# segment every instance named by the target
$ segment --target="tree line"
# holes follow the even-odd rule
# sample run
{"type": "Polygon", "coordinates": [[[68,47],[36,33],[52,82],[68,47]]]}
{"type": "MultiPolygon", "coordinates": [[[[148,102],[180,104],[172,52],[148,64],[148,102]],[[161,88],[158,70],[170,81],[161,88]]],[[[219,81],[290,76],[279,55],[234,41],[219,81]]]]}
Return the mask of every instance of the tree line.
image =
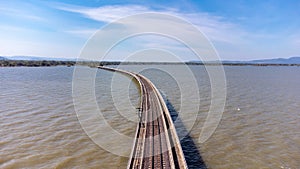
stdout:
{"type": "Polygon", "coordinates": [[[70,66],[79,65],[93,67],[111,65],[121,65],[119,64],[126,65],[136,65],[153,64],[158,65],[156,64],[165,65],[179,65],[183,64],[190,65],[212,65],[237,66],[300,66],[299,64],[263,64],[243,63],[196,63],[192,62],[180,63],[172,63],[164,62],[166,63],[160,62],[129,62],[109,61],[103,61],[99,62],[93,61],[56,61],[44,60],[40,61],[24,60],[0,60],[0,67],[21,67],[19,66],[28,67],[39,67],[60,66],[70,66]]]}

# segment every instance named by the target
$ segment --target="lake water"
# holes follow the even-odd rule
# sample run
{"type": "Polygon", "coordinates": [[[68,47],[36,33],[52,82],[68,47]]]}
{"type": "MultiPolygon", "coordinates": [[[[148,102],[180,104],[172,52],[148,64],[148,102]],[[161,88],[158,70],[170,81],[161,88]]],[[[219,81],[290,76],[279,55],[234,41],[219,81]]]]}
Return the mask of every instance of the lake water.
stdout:
{"type": "MultiPolygon", "coordinates": [[[[177,84],[178,79],[184,80],[189,76],[179,72],[176,78],[165,72],[161,72],[160,67],[175,72],[180,69],[180,65],[147,65],[138,66],[123,66],[122,68],[128,70],[138,70],[144,68],[141,73],[153,81],[157,87],[168,101],[168,106],[173,113],[185,114],[186,118],[182,125],[178,125],[178,135],[185,130],[191,131],[188,138],[184,138],[182,142],[190,168],[196,168],[203,167],[215,169],[264,168],[300,169],[300,67],[283,67],[225,66],[227,88],[226,103],[222,118],[214,134],[204,143],[199,143],[198,139],[211,103],[210,80],[203,66],[190,66],[198,86],[198,92],[191,92],[191,82],[177,84]],[[198,105],[200,110],[188,112],[181,106],[194,107],[198,105]],[[186,91],[189,98],[195,98],[188,101],[180,100],[186,91]],[[195,99],[200,96],[200,101],[195,99]],[[192,129],[188,128],[192,123],[192,129]]],[[[131,146],[120,146],[120,140],[110,136],[112,131],[100,130],[106,145],[112,148],[117,147],[120,151],[122,156],[111,153],[105,147],[101,147],[91,140],[81,127],[73,104],[72,89],[73,67],[39,67],[35,68],[21,67],[14,68],[0,68],[0,136],[0,169],[17,168],[126,168],[131,146]]],[[[128,137],[134,137],[137,119],[136,108],[139,102],[139,90],[126,76],[118,75],[102,70],[98,70],[95,80],[95,97],[106,122],[116,131],[128,137]],[[114,84],[110,82],[115,78],[114,84]]],[[[96,126],[105,122],[91,117],[83,119],[96,126]]],[[[88,112],[90,104],[84,104],[81,108],[88,112]]],[[[87,72],[96,70],[88,67],[82,69],[87,72]]],[[[97,127],[91,131],[97,133],[97,127]]],[[[80,94],[84,97],[84,89],[80,94]]]]}

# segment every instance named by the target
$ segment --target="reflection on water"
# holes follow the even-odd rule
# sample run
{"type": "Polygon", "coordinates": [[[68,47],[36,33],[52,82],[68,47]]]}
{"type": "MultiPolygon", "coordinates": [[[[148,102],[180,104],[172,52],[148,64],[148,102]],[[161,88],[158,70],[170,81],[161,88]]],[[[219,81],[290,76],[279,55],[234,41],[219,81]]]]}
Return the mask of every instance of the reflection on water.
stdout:
{"type": "MultiPolygon", "coordinates": [[[[189,141],[182,140],[190,150],[199,155],[203,160],[207,168],[250,168],[300,168],[300,86],[300,67],[225,67],[227,82],[227,98],[226,105],[222,120],[213,136],[206,142],[200,145],[197,141],[210,105],[210,82],[203,66],[191,66],[199,85],[200,97],[200,103],[192,102],[188,104],[200,104],[200,109],[198,113],[197,120],[189,134],[189,141]]],[[[81,128],[80,124],[77,119],[72,100],[72,78],[73,68],[63,67],[33,68],[24,68],[0,68],[0,78],[1,82],[0,89],[0,133],[1,137],[0,144],[0,168],[126,168],[127,158],[111,154],[93,143],[81,128]]],[[[97,101],[108,123],[117,131],[133,138],[136,125],[136,113],[134,109],[137,105],[139,94],[134,85],[130,85],[129,92],[118,95],[122,98],[117,108],[112,103],[110,91],[118,93],[117,89],[122,90],[121,86],[111,89],[111,80],[112,73],[99,70],[96,80],[96,91],[97,101]]],[[[175,80],[162,73],[154,70],[144,70],[143,74],[151,79],[168,100],[177,113],[190,113],[180,111],[181,95],[175,80]]],[[[125,69],[134,70],[140,66],[124,66],[125,69]]],[[[118,140],[111,140],[111,146],[118,144],[118,140]]],[[[131,81],[124,77],[123,81],[131,81]]],[[[184,78],[184,73],[178,77],[184,78]]],[[[184,87],[189,88],[188,82],[184,87]]],[[[199,163],[196,159],[195,166],[199,163]]],[[[183,131],[179,127],[178,132],[183,131]]]]}

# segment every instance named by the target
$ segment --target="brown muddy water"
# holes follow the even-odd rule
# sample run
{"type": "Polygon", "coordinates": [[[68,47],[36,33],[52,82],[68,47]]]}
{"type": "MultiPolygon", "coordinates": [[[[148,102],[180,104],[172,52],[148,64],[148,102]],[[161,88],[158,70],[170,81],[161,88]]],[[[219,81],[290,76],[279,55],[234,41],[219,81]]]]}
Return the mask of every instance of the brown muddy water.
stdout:
{"type": "MultiPolygon", "coordinates": [[[[300,67],[283,67],[225,66],[227,88],[226,103],[222,118],[214,134],[204,143],[199,143],[198,138],[211,103],[210,80],[203,66],[189,66],[194,75],[199,89],[199,93],[188,93],[193,99],[198,95],[200,100],[192,100],[184,103],[186,107],[198,105],[197,116],[193,116],[194,112],[185,112],[181,110],[181,92],[180,87],[189,89],[190,82],[178,84],[175,78],[185,79],[187,75],[179,72],[176,78],[167,73],[159,70],[160,67],[175,72],[180,69],[180,65],[149,65],[131,66],[122,66],[123,69],[134,71],[143,68],[142,74],[151,79],[167,100],[171,113],[185,114],[192,124],[192,128],[188,130],[190,140],[184,143],[186,154],[194,154],[187,157],[190,168],[204,168],[221,169],[260,168],[299,169],[300,167],[300,67]],[[196,150],[197,158],[193,157],[196,150]],[[201,160],[204,164],[198,165],[201,160]]],[[[72,91],[72,85],[73,67],[41,67],[35,68],[18,67],[14,68],[0,68],[0,136],[0,169],[22,168],[126,168],[127,162],[131,149],[131,145],[121,147],[122,156],[111,153],[105,147],[101,147],[91,140],[81,127],[73,104],[72,91]]],[[[139,92],[137,87],[126,77],[102,70],[98,70],[95,80],[95,97],[106,122],[94,118],[86,119],[91,125],[107,123],[116,131],[130,138],[134,137],[137,118],[136,110],[139,100],[139,92]],[[113,77],[117,79],[112,86],[113,77]]],[[[111,136],[111,130],[100,130],[105,144],[111,147],[120,147],[120,139],[111,136]]],[[[178,125],[178,133],[187,129],[183,127],[191,124],[178,125]]],[[[87,112],[89,108],[88,104],[82,106],[87,112]]],[[[93,68],[82,68],[91,72],[93,68]]],[[[97,133],[96,127],[93,132],[97,133]]]]}

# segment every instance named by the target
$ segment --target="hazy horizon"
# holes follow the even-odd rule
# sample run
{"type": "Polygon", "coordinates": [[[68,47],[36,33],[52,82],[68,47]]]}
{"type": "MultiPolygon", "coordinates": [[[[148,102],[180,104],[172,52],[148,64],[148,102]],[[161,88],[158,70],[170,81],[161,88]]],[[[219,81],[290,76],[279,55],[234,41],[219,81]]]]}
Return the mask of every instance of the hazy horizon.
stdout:
{"type": "MultiPolygon", "coordinates": [[[[56,57],[52,57],[36,56],[25,56],[21,55],[19,56],[0,56],[1,57],[3,57],[7,59],[13,60],[17,60],[20,58],[26,58],[26,60],[40,60],[43,58],[45,58],[45,60],[53,59],[54,60],[71,61],[75,61],[81,58],[72,57],[74,58],[59,57],[61,58],[56,57]]],[[[295,58],[300,59],[300,56],[292,56],[288,58],[265,58],[249,60],[218,60],[221,61],[244,62],[257,61],[270,60],[287,59],[287,60],[290,59],[295,58]]],[[[146,61],[136,60],[127,60],[124,62],[163,62],[175,62],[173,61],[150,61],[144,60],[146,61]]],[[[217,60],[202,60],[186,60],[184,62],[208,62],[219,61],[217,60]]],[[[98,61],[111,62],[122,62],[122,60],[100,60],[98,61]]],[[[89,61],[88,59],[87,61],[89,61]]]]}

